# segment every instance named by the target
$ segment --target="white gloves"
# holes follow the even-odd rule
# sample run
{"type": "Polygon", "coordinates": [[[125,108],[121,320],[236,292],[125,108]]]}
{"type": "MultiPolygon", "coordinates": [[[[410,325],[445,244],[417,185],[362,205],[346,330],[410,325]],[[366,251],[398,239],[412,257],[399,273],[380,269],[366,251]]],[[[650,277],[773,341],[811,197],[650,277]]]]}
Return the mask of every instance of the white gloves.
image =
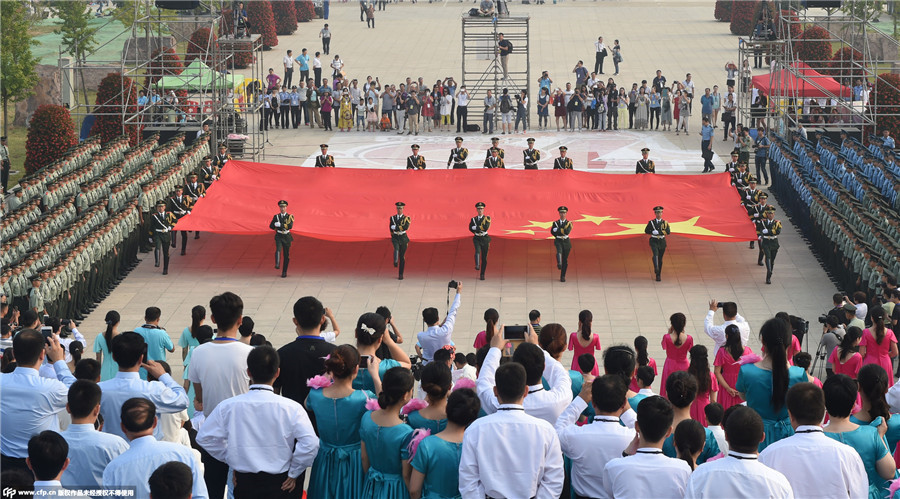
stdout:
{"type": "Polygon", "coordinates": [[[280,222],[275,222],[274,225],[276,227],[281,227],[281,226],[280,222]]]}
{"type": "Polygon", "coordinates": [[[653,235],[657,235],[659,234],[658,230],[653,230],[652,233],[653,235]]]}
{"type": "Polygon", "coordinates": [[[763,229],[762,232],[763,234],[767,234],[769,233],[768,229],[763,229]]]}
{"type": "Polygon", "coordinates": [[[552,230],[552,232],[556,232],[557,231],[557,227],[553,227],[552,230]]]}
{"type": "Polygon", "coordinates": [[[396,225],[393,224],[389,227],[393,230],[397,229],[396,228],[396,225]]]}
{"type": "Polygon", "coordinates": [[[471,225],[471,230],[476,230],[476,226],[474,224],[472,227],[471,225]]]}

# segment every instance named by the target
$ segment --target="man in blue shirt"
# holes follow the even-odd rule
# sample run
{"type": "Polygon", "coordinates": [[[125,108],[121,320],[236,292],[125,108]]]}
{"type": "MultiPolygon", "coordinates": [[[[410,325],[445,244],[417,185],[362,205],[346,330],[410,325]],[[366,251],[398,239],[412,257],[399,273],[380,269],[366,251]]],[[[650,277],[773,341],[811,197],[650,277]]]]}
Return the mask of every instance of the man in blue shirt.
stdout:
{"type": "Polygon", "coordinates": [[[757,179],[765,178],[765,184],[769,184],[769,173],[767,167],[768,151],[770,147],[770,142],[766,135],[764,127],[757,127],[757,136],[754,144],[755,154],[756,175],[757,179]]]}
{"type": "MultiPolygon", "coordinates": [[[[159,326],[161,311],[158,307],[148,307],[145,311],[145,324],[134,329],[144,340],[147,346],[147,360],[160,361],[166,361],[166,351],[170,352],[174,352],[174,346],[166,330],[159,326]]],[[[147,379],[146,370],[140,369],[140,375],[141,379],[147,379]]]]}
{"type": "Polygon", "coordinates": [[[300,117],[300,97],[297,86],[293,86],[292,91],[289,95],[290,99],[291,120],[291,124],[293,129],[297,129],[299,127],[300,117]]]}
{"type": "Polygon", "coordinates": [[[541,89],[546,88],[549,94],[551,94],[551,87],[553,80],[549,76],[548,71],[542,71],[542,75],[538,82],[541,89]]]}
{"type": "Polygon", "coordinates": [[[576,74],[576,87],[582,86],[586,81],[589,75],[587,68],[583,66],[583,61],[579,60],[572,72],[576,74]]]}
{"type": "Polygon", "coordinates": [[[13,372],[0,375],[0,465],[4,470],[17,468],[27,470],[25,460],[28,455],[27,445],[31,437],[45,430],[60,430],[56,414],[64,409],[67,401],[68,387],[76,381],[64,361],[65,351],[54,334],[46,341],[41,333],[32,329],[24,329],[13,338],[13,348],[16,354],[17,367],[13,372]],[[38,370],[46,356],[52,363],[57,379],[41,377],[38,370]]]}
{"type": "Polygon", "coordinates": [[[710,88],[706,88],[705,93],[701,98],[701,114],[703,118],[712,119],[713,105],[713,99],[710,88]]]}
{"type": "MultiPolygon", "coordinates": [[[[713,155],[712,146],[712,141],[714,134],[714,130],[710,123],[710,119],[708,116],[704,116],[702,122],[702,126],[700,134],[702,138],[701,143],[701,155],[704,160],[704,168],[703,173],[712,172],[715,168],[711,160],[713,155]]],[[[708,94],[709,89],[707,89],[708,94]]]]}
{"type": "Polygon", "coordinates": [[[894,138],[890,136],[890,131],[886,128],[882,130],[883,135],[882,138],[882,146],[887,149],[893,150],[895,147],[895,142],[894,138]]]}
{"type": "Polygon", "coordinates": [[[307,49],[303,47],[301,54],[295,58],[299,65],[300,77],[301,75],[300,82],[306,82],[309,77],[309,57],[307,53],[307,49]]]}
{"type": "Polygon", "coordinates": [[[287,86],[282,86],[278,96],[280,108],[279,112],[281,128],[286,129],[289,127],[290,117],[291,96],[287,86]]]}
{"type": "Polygon", "coordinates": [[[69,388],[67,409],[73,419],[67,430],[61,433],[69,446],[69,465],[62,474],[61,482],[64,487],[101,487],[103,471],[113,459],[127,450],[129,446],[125,440],[119,436],[98,431],[95,427],[100,411],[100,404],[102,392],[99,386],[92,381],[78,380],[69,388]]]}

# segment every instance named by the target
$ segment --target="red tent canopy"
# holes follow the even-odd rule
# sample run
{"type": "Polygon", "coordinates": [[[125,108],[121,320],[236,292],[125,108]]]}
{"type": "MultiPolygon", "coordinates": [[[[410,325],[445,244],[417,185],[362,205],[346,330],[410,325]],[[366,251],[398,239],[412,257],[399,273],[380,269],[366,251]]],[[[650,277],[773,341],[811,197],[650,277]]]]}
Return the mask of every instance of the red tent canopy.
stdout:
{"type": "Polygon", "coordinates": [[[768,74],[760,75],[752,78],[752,85],[767,95],[771,96],[775,95],[779,96],[790,97],[796,96],[805,98],[818,97],[829,97],[834,96],[848,98],[852,95],[852,89],[842,85],[832,78],[821,74],[811,68],[803,62],[798,61],[793,64],[791,69],[785,69],[768,74]],[[796,73],[803,74],[801,79],[796,73]]]}

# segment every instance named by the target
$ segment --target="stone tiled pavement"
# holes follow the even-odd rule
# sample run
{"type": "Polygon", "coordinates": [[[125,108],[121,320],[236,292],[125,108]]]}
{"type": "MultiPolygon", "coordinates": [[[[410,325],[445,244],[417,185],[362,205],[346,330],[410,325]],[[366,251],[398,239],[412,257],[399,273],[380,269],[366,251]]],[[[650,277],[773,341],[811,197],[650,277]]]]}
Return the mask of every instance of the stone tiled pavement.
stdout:
{"type": "MultiPolygon", "coordinates": [[[[754,330],[781,309],[812,320],[827,308],[835,289],[794,228],[786,219],[773,285],[764,285],[764,270],[756,266],[756,251],[747,249],[746,243],[716,243],[671,237],[661,284],[653,281],[648,245],[644,239],[596,242],[575,241],[568,282],[559,284],[551,242],[493,241],[487,281],[476,281],[470,241],[410,245],[406,280],[397,282],[389,243],[331,243],[302,238],[295,240],[290,278],[281,280],[273,267],[273,244],[270,237],[203,234],[199,241],[189,240],[188,256],[173,255],[170,275],[163,277],[153,266],[152,254],[82,323],[82,330],[91,342],[102,330],[103,315],[112,308],[122,313],[122,331],[140,325],[145,306],[155,305],[163,309],[162,323],[175,341],[190,321],[190,308],[197,304],[207,305],[211,296],[230,289],[245,300],[245,311],[277,348],[294,337],[290,307],[300,296],[315,295],[335,311],[343,333],[338,342],[350,342],[357,316],[380,305],[389,305],[406,340],[403,349],[413,352],[414,333],[421,328],[420,311],[430,305],[445,311],[447,281],[454,278],[465,283],[454,338],[463,351],[470,351],[475,334],[483,328],[482,313],[488,306],[499,309],[502,323],[524,323],[531,308],[542,310],[543,322],[561,322],[570,332],[575,330],[580,309],[593,310],[594,327],[604,345],[631,341],[637,333],[649,337],[651,354],[662,364],[661,337],[666,332],[668,315],[680,311],[688,316],[688,330],[700,344],[712,345],[702,332],[708,299],[736,300],[754,330]]],[[[579,57],[593,68],[593,42],[599,34],[609,41],[620,38],[625,58],[617,83],[629,85],[662,69],[671,81],[691,71],[699,88],[724,83],[723,63],[736,55],[736,38],[728,32],[728,25],[712,20],[712,2],[581,1],[529,6],[509,4],[514,16],[526,11],[532,18],[533,71],[549,70],[557,85],[571,79],[570,71],[579,57]]],[[[460,71],[460,23],[458,15],[472,3],[432,3],[390,4],[386,12],[376,12],[377,29],[368,29],[359,20],[356,2],[332,3],[330,22],[333,31],[332,54],[340,54],[353,76],[379,75],[383,84],[422,74],[427,82],[460,71]]],[[[322,141],[364,147],[373,140],[363,133],[326,134],[320,131],[274,130],[269,135],[274,145],[266,148],[266,162],[302,165],[322,141]]],[[[323,21],[303,24],[295,35],[281,38],[278,48],[265,53],[265,66],[278,68],[285,49],[321,48],[316,35],[323,21]]],[[[699,137],[647,132],[662,149],[689,150],[698,146],[699,137]]],[[[579,143],[578,134],[544,132],[542,140],[579,143]]],[[[181,370],[178,353],[168,356],[178,376],[181,370]]],[[[714,147],[721,157],[728,151],[719,139],[714,147]]],[[[445,134],[441,139],[449,146],[453,134],[445,134]]]]}

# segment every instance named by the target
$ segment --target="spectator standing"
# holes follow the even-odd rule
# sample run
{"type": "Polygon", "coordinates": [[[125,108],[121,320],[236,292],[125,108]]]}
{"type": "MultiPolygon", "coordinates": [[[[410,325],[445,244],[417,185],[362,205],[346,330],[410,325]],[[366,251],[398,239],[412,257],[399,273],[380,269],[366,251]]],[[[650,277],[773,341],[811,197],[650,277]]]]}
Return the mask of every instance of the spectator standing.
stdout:
{"type": "Polygon", "coordinates": [[[295,59],[299,66],[300,78],[301,84],[306,82],[309,77],[309,61],[310,59],[306,48],[303,48],[300,55],[298,55],[295,59]]]}
{"type": "Polygon", "coordinates": [[[721,304],[724,319],[724,323],[720,325],[714,325],[715,314],[719,307],[719,302],[711,299],[704,325],[704,332],[714,341],[715,345],[712,356],[715,357],[719,349],[726,343],[726,336],[725,332],[726,328],[729,324],[734,324],[738,326],[741,334],[741,343],[746,346],[749,341],[750,333],[750,327],[746,320],[737,312],[737,304],[733,302],[725,302],[721,304]]]}
{"type": "Polygon", "coordinates": [[[676,135],[679,135],[679,130],[684,129],[685,134],[689,134],[689,121],[691,114],[691,109],[692,103],[691,94],[686,91],[682,91],[678,106],[679,114],[676,126],[676,135]]]}
{"type": "Polygon", "coordinates": [[[701,138],[701,155],[704,160],[704,168],[703,173],[712,172],[715,168],[715,167],[711,160],[713,155],[712,144],[712,140],[714,136],[714,129],[710,124],[710,120],[708,117],[704,117],[702,121],[703,124],[700,132],[701,138]]]}
{"type": "Polygon", "coordinates": [[[497,99],[492,94],[491,90],[487,90],[487,94],[484,100],[483,134],[493,134],[494,130],[494,111],[497,106],[497,99]]]}
{"type": "MultiPolygon", "coordinates": [[[[328,23],[325,23],[323,28],[320,32],[318,37],[322,39],[323,48],[322,53],[329,56],[330,45],[332,34],[329,28],[328,23]]],[[[327,19],[327,14],[324,18],[327,19]]],[[[318,52],[316,55],[318,56],[318,52]]]]}
{"type": "Polygon", "coordinates": [[[598,74],[603,74],[603,64],[604,60],[608,55],[608,50],[603,42],[603,38],[601,35],[595,43],[595,63],[594,72],[598,74]]]}
{"type": "Polygon", "coordinates": [[[503,33],[498,33],[498,44],[497,46],[503,72],[504,79],[508,78],[508,58],[513,49],[512,43],[505,39],[503,33]]]}
{"type": "Polygon", "coordinates": [[[456,133],[464,133],[468,125],[467,118],[468,112],[468,105],[470,98],[470,96],[464,85],[459,87],[459,91],[456,95],[457,103],[456,112],[457,124],[456,122],[457,129],[456,133]]]}
{"type": "Polygon", "coordinates": [[[619,65],[623,60],[619,40],[615,40],[613,48],[613,59],[615,70],[614,76],[619,74],[619,65]]]}
{"type": "Polygon", "coordinates": [[[701,96],[701,119],[712,120],[713,108],[714,100],[711,94],[711,89],[707,87],[703,96],[701,96]]]}
{"type": "Polygon", "coordinates": [[[528,99],[526,90],[522,90],[520,94],[516,98],[516,117],[514,129],[517,134],[518,132],[518,127],[520,122],[522,123],[523,133],[526,133],[528,113],[528,99]]]}
{"type": "Polygon", "coordinates": [[[722,96],[719,92],[718,85],[714,85],[712,91],[711,96],[713,100],[712,107],[713,112],[712,116],[711,123],[714,128],[717,128],[718,119],[722,106],[722,96]]]}
{"type": "Polygon", "coordinates": [[[317,89],[321,87],[322,77],[321,79],[322,69],[322,65],[320,57],[321,53],[317,51],[314,55],[313,62],[313,68],[315,87],[317,89]]]}
{"type": "Polygon", "coordinates": [[[580,87],[586,83],[588,76],[588,70],[584,66],[583,61],[579,60],[575,67],[572,71],[576,76],[576,87],[580,87]]]}
{"type": "Polygon", "coordinates": [[[284,76],[283,81],[285,87],[289,89],[292,87],[292,80],[294,69],[294,60],[292,56],[292,50],[287,50],[286,54],[283,59],[284,72],[284,76]]]}
{"type": "Polygon", "coordinates": [[[428,326],[426,330],[417,334],[418,343],[421,347],[423,360],[425,364],[429,363],[433,358],[435,352],[447,345],[452,345],[452,334],[455,322],[456,314],[460,304],[461,296],[462,283],[457,283],[456,295],[450,308],[443,322],[439,324],[439,316],[436,308],[430,307],[423,310],[422,314],[423,320],[428,326]]]}
{"type": "MultiPolygon", "coordinates": [[[[229,291],[211,298],[209,307],[211,320],[218,328],[217,337],[212,341],[196,347],[192,355],[189,378],[193,384],[195,392],[195,405],[208,418],[217,405],[230,398],[247,392],[249,381],[247,370],[247,355],[254,348],[238,340],[238,330],[242,320],[243,303],[240,297],[229,291]]],[[[201,454],[205,469],[204,474],[206,485],[214,498],[224,494],[228,470],[228,465],[215,457],[201,447],[201,454]]]]}
{"type": "Polygon", "coordinates": [[[365,12],[367,21],[367,28],[375,29],[375,13],[374,2],[368,6],[365,12]]]}

